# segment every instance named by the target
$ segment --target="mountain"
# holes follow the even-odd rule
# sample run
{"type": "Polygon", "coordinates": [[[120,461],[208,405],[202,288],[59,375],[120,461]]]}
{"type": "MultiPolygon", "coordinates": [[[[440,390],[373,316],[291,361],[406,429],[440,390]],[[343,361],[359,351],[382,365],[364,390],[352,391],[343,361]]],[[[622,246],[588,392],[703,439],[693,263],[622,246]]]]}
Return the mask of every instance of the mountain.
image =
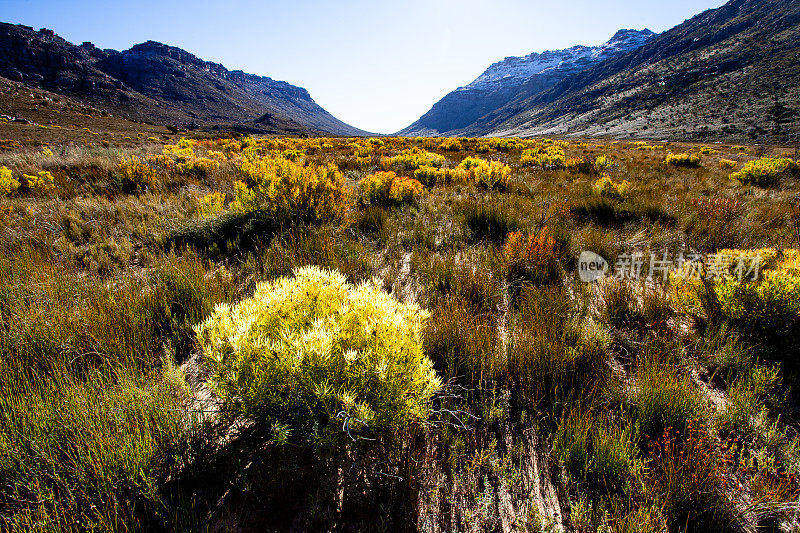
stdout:
{"type": "Polygon", "coordinates": [[[480,76],[469,84],[450,93],[434,105],[432,109],[416,122],[399,133],[411,135],[456,135],[473,131],[475,123],[488,114],[501,108],[520,94],[524,90],[544,91],[573,74],[585,70],[593,65],[624,54],[640,47],[655,35],[651,30],[620,30],[606,43],[594,47],[578,45],[564,50],[535,53],[522,57],[509,57],[492,65],[480,76]]]}
{"type": "Polygon", "coordinates": [[[317,105],[305,89],[284,82],[239,71],[230,71],[220,64],[204,61],[181,49],[152,41],[136,45],[126,51],[102,50],[87,41],[77,47],[47,29],[36,31],[26,26],[0,23],[0,76],[35,87],[74,98],[98,108],[137,120],[208,129],[229,129],[259,133],[326,133],[338,135],[362,135],[367,133],[342,122],[317,105]]]}
{"type": "Polygon", "coordinates": [[[543,87],[534,76],[521,85],[505,103],[461,127],[457,132],[475,135],[604,135],[616,137],[645,137],[705,141],[800,143],[800,0],[732,0],[722,7],[704,12],[649,40],[640,47],[625,54],[602,61],[543,87]]]}

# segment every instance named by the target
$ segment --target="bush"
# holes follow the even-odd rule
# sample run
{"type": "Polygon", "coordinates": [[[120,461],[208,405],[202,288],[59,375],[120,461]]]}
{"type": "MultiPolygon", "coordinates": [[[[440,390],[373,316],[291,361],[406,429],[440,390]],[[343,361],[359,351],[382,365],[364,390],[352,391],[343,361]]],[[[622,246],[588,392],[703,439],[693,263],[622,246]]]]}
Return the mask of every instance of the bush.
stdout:
{"type": "Polygon", "coordinates": [[[738,161],[726,159],[722,158],[724,159],[720,159],[718,164],[720,169],[724,170],[728,169],[732,169],[736,167],[738,165],[738,161]]]}
{"type": "Polygon", "coordinates": [[[615,183],[608,174],[605,174],[596,181],[593,186],[593,192],[600,196],[620,200],[625,199],[629,193],[630,185],[626,180],[619,183],[615,183]]]}
{"type": "Polygon", "coordinates": [[[415,179],[397,175],[392,171],[378,171],[363,178],[359,184],[363,196],[371,204],[389,206],[410,203],[416,200],[423,193],[423,185],[415,179]]]}
{"type": "Polygon", "coordinates": [[[800,165],[788,158],[763,158],[761,159],[747,162],[742,169],[738,172],[731,174],[730,178],[744,185],[754,185],[760,187],[767,187],[777,185],[781,177],[788,176],[796,176],[800,175],[800,165]]]}
{"type": "Polygon", "coordinates": [[[556,242],[550,233],[549,228],[545,227],[536,234],[526,234],[520,231],[514,232],[508,235],[504,248],[504,253],[509,273],[509,277],[512,282],[551,283],[560,279],[560,270],[555,250],[556,242]]]}
{"type": "Polygon", "coordinates": [[[216,159],[206,158],[189,159],[186,162],[178,164],[178,170],[183,173],[193,176],[199,179],[203,179],[219,169],[220,163],[216,159]]]}
{"type": "Polygon", "coordinates": [[[157,176],[155,170],[135,155],[131,155],[131,158],[122,158],[118,166],[118,171],[121,181],[121,188],[124,193],[135,193],[155,187],[157,183],[157,176]]]}
{"type": "Polygon", "coordinates": [[[496,188],[500,190],[505,190],[508,186],[508,181],[511,170],[509,166],[499,161],[491,161],[480,165],[471,170],[475,177],[475,182],[478,187],[483,187],[491,190],[496,188]]]}
{"type": "Polygon", "coordinates": [[[0,169],[0,195],[9,195],[15,192],[21,185],[19,181],[13,178],[12,171],[3,165],[0,169]]]}
{"type": "Polygon", "coordinates": [[[463,148],[461,143],[458,139],[454,138],[448,138],[441,142],[438,149],[445,151],[461,151],[463,148]]]}
{"type": "Polygon", "coordinates": [[[425,186],[430,187],[437,185],[461,184],[469,182],[470,178],[469,172],[461,168],[440,168],[424,166],[414,171],[414,178],[425,186]]]}
{"type": "Polygon", "coordinates": [[[652,444],[650,452],[650,466],[644,487],[647,495],[661,506],[670,526],[676,530],[691,524],[691,531],[737,531],[740,521],[734,500],[735,488],[727,476],[727,464],[730,459],[729,449],[715,438],[707,427],[695,420],[690,420],[684,432],[679,432],[668,429],[652,444]]]}
{"type": "Polygon", "coordinates": [[[22,188],[30,192],[46,192],[51,190],[55,187],[54,180],[54,176],[48,171],[41,171],[34,175],[23,174],[22,188]]]}
{"type": "Polygon", "coordinates": [[[571,173],[582,174],[592,174],[596,172],[597,167],[592,159],[586,157],[582,158],[570,158],[565,161],[565,169],[571,173]]]}
{"type": "Polygon", "coordinates": [[[415,170],[422,167],[434,167],[439,168],[444,164],[445,158],[441,155],[416,148],[405,150],[396,156],[389,158],[383,158],[382,163],[383,169],[393,168],[399,170],[407,170],[405,171],[415,170]]]}
{"type": "Polygon", "coordinates": [[[700,157],[689,153],[681,153],[677,154],[669,153],[665,159],[665,163],[673,166],[690,167],[700,167],[700,157]]]}
{"type": "Polygon", "coordinates": [[[638,437],[636,428],[631,425],[608,424],[595,420],[592,414],[579,409],[574,409],[565,417],[560,422],[553,439],[553,448],[569,472],[573,479],[613,490],[620,490],[631,477],[638,461],[638,451],[635,444],[638,437]]]}
{"type": "Polygon", "coordinates": [[[292,441],[303,443],[333,443],[347,435],[380,434],[391,432],[427,417],[430,400],[441,384],[422,348],[421,329],[428,314],[413,304],[402,304],[370,282],[352,287],[339,272],[305,267],[296,270],[293,277],[258,284],[254,296],[234,305],[219,305],[209,319],[196,327],[203,354],[212,372],[210,385],[235,412],[255,421],[267,423],[273,431],[292,441]]]}
{"type": "Polygon", "coordinates": [[[457,168],[467,172],[473,177],[476,186],[491,189],[505,190],[508,186],[508,180],[511,170],[509,166],[499,161],[488,161],[480,158],[469,156],[460,163],[457,168]]]}
{"type": "Polygon", "coordinates": [[[521,155],[520,162],[523,166],[537,166],[547,170],[556,170],[565,168],[566,164],[566,160],[563,148],[556,145],[548,145],[524,150],[521,155]]]}
{"type": "Polygon", "coordinates": [[[342,219],[349,205],[349,193],[344,177],[335,165],[319,166],[314,165],[302,166],[282,158],[264,158],[256,156],[244,158],[240,164],[239,170],[243,180],[235,182],[235,198],[231,205],[232,210],[244,213],[261,212],[278,221],[328,222],[342,219]]]}

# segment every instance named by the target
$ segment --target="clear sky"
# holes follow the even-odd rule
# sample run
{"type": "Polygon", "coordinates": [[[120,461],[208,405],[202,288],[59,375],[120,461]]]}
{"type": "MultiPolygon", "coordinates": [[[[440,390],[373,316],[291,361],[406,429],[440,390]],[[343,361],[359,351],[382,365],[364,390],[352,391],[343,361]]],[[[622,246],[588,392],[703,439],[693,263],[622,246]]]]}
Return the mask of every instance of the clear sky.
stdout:
{"type": "Polygon", "coordinates": [[[391,133],[411,124],[448,92],[475,79],[492,63],[509,56],[564,48],[578,44],[595,45],[606,41],[621,27],[662,32],[705,10],[723,5],[725,0],[418,0],[388,2],[377,0],[332,1],[178,0],[0,0],[1,21],[51,28],[70,42],[92,41],[100,47],[121,50],[149,39],[180,47],[204,59],[219,62],[230,68],[270,77],[307,88],[317,102],[341,120],[371,132],[391,133]]]}

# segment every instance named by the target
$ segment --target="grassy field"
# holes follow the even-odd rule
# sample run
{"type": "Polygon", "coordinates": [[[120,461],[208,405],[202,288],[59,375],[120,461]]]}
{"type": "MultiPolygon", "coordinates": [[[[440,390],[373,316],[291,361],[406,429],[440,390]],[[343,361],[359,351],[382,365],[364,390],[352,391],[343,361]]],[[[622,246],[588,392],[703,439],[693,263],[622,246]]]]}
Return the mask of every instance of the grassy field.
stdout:
{"type": "MultiPolygon", "coordinates": [[[[32,125],[0,124],[0,530],[793,531],[798,523],[798,388],[795,386],[800,355],[800,173],[796,148],[612,141],[609,140],[371,138],[372,139],[207,137],[163,133],[72,137],[32,125]],[[279,394],[236,389],[250,374],[227,375],[198,327],[307,265],[339,271],[349,284],[371,281],[402,304],[418,304],[421,319],[417,334],[438,381],[435,392],[403,411],[383,396],[365,408],[371,382],[349,377],[331,405],[357,405],[352,412],[302,398],[293,385],[279,394]],[[609,262],[609,275],[590,284],[580,280],[578,259],[582,251],[593,251],[609,262]],[[640,275],[614,279],[613,273],[643,253],[640,275]],[[658,270],[656,259],[687,260],[682,271],[658,270]]],[[[392,310],[391,315],[417,312],[413,305],[392,310]]]]}

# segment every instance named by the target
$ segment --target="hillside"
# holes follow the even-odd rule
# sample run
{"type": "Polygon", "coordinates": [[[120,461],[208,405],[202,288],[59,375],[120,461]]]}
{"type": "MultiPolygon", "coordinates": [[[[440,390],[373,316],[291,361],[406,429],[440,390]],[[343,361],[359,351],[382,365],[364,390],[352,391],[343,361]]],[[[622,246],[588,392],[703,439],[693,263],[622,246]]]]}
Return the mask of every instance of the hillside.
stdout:
{"type": "Polygon", "coordinates": [[[796,142],[800,139],[800,68],[798,64],[800,41],[800,3],[775,0],[733,0],[720,8],[702,13],[674,28],[651,39],[641,47],[626,54],[603,61],[544,86],[535,76],[526,81],[505,104],[452,131],[443,132],[449,135],[598,135],[723,141],[796,142]]]}
{"type": "Polygon", "coordinates": [[[450,93],[434,105],[431,110],[413,124],[399,133],[411,135],[439,135],[458,134],[462,131],[471,131],[483,116],[502,108],[520,94],[531,90],[544,91],[573,74],[584,70],[594,65],[636,49],[656,35],[651,31],[646,29],[641,31],[633,30],[620,30],[607,42],[599,46],[592,47],[580,45],[563,50],[534,53],[524,57],[509,57],[492,65],[473,82],[450,93]]]}
{"type": "Polygon", "coordinates": [[[365,132],[341,122],[314,102],[307,90],[284,82],[239,71],[231,71],[219,64],[204,61],[183,50],[152,41],[136,45],[126,51],[102,50],[87,41],[77,47],[45,28],[37,31],[25,26],[0,23],[0,76],[34,87],[71,97],[94,107],[137,120],[195,128],[236,130],[257,133],[328,133],[338,135],[361,135],[365,132]]]}

